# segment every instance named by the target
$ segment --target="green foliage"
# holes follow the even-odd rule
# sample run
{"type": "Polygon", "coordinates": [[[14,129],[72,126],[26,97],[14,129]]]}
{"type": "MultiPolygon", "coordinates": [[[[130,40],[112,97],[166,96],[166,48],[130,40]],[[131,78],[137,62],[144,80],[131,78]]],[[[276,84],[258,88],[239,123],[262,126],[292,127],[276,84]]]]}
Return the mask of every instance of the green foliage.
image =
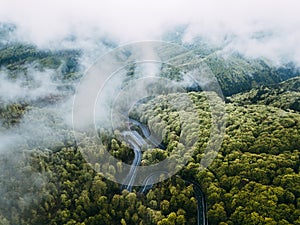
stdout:
{"type": "Polygon", "coordinates": [[[296,76],[300,73],[295,70],[293,65],[287,65],[280,68],[273,67],[272,64],[267,61],[260,59],[250,60],[238,55],[223,56],[217,54],[213,54],[205,58],[205,62],[209,67],[218,80],[225,96],[228,96],[242,92],[248,91],[252,88],[257,87],[262,85],[266,85],[275,84],[296,76]]]}
{"type": "Polygon", "coordinates": [[[31,62],[38,58],[39,59],[47,57],[49,53],[37,50],[35,47],[31,46],[27,46],[19,44],[15,45],[9,46],[3,49],[1,49],[0,61],[0,65],[6,65],[13,64],[13,65],[31,62]]]}
{"type": "MultiPolygon", "coordinates": [[[[300,115],[296,113],[283,111],[277,108],[260,105],[237,106],[233,104],[227,104],[227,125],[225,138],[221,149],[217,157],[209,168],[205,170],[199,170],[199,164],[206,146],[205,142],[209,136],[210,122],[210,114],[204,93],[190,93],[189,95],[195,104],[202,122],[198,141],[195,146],[196,153],[185,168],[180,172],[180,176],[195,180],[200,184],[205,194],[208,205],[208,218],[211,224],[291,224],[296,223],[299,217],[300,179],[299,175],[300,115]]],[[[10,183],[15,188],[7,189],[5,200],[9,198],[14,202],[14,209],[7,211],[5,207],[0,209],[4,216],[14,224],[157,224],[196,224],[196,218],[197,202],[191,185],[186,185],[180,178],[174,178],[156,185],[145,196],[135,193],[121,192],[118,185],[103,178],[95,173],[83,159],[77,148],[73,147],[63,147],[56,153],[45,156],[39,151],[29,155],[28,165],[19,165],[20,176],[29,177],[23,174],[38,174],[48,181],[36,186],[36,190],[39,194],[33,203],[26,205],[23,200],[26,187],[25,183],[21,180],[22,184],[8,179],[2,185],[6,186],[10,183]],[[18,195],[13,191],[19,188],[18,195]]],[[[178,132],[177,114],[170,112],[171,108],[167,107],[165,101],[170,101],[175,95],[160,97],[159,101],[151,100],[146,104],[142,105],[144,114],[140,119],[146,123],[153,123],[157,133],[161,132],[160,123],[169,131],[164,140],[167,147],[166,151],[155,149],[145,152],[144,161],[150,163],[154,163],[171,153],[180,155],[177,145],[180,135],[184,135],[185,124],[181,124],[178,132]]],[[[117,139],[106,137],[106,143],[113,154],[124,159],[128,158],[127,147],[117,139]]],[[[87,140],[90,149],[94,149],[92,143],[87,140]]],[[[11,172],[3,174],[10,177],[11,172]]],[[[118,168],[109,169],[116,172],[118,168]]]]}
{"type": "Polygon", "coordinates": [[[16,104],[4,105],[1,107],[0,108],[0,120],[2,123],[2,127],[3,125],[6,129],[7,128],[11,127],[19,123],[23,114],[27,111],[28,107],[28,105],[26,104],[14,103],[16,104]]]}
{"type": "Polygon", "coordinates": [[[65,79],[76,79],[80,76],[78,63],[77,61],[80,54],[78,51],[72,50],[64,50],[56,51],[44,50],[40,50],[34,46],[22,44],[15,44],[6,46],[0,50],[0,67],[5,67],[10,73],[10,77],[15,77],[18,71],[26,71],[28,66],[30,64],[36,68],[42,70],[49,69],[53,69],[57,70],[62,76],[56,78],[65,79]]]}
{"type": "MultiPolygon", "coordinates": [[[[86,225],[91,224],[117,224],[161,225],[197,224],[197,202],[193,187],[185,182],[180,177],[198,182],[207,200],[207,213],[209,224],[229,225],[238,224],[300,224],[300,178],[299,174],[300,152],[299,77],[275,84],[296,75],[290,68],[274,68],[262,60],[247,60],[240,56],[234,55],[227,58],[216,55],[207,50],[207,54],[201,55],[217,77],[225,94],[230,95],[250,90],[251,91],[233,96],[226,103],[226,130],[223,144],[214,161],[207,169],[202,170],[200,166],[210,135],[212,114],[206,96],[211,95],[216,101],[219,97],[215,93],[196,92],[162,95],[139,104],[133,111],[134,118],[149,126],[158,137],[162,137],[166,150],[154,148],[143,153],[142,165],[154,164],[170,156],[181,162],[186,157],[185,148],[190,143],[194,154],[188,158],[188,163],[178,175],[154,185],[150,191],[144,194],[137,193],[137,188],[131,193],[125,190],[121,191],[119,185],[104,178],[95,172],[85,160],[82,154],[89,154],[95,161],[95,168],[105,168],[112,174],[120,172],[120,167],[115,168],[107,162],[100,164],[98,159],[102,157],[105,150],[126,163],[132,163],[133,152],[126,143],[119,140],[120,130],[111,133],[101,130],[102,148],[87,137],[83,142],[85,153],[80,152],[80,148],[71,141],[72,132],[64,127],[50,112],[41,108],[37,110],[41,114],[32,114],[37,121],[50,117],[56,122],[49,127],[57,130],[63,140],[50,149],[32,149],[33,143],[17,147],[19,151],[0,155],[0,192],[0,224],[6,225],[13,224],[19,225],[51,224],[55,225],[66,224],[86,225]],[[171,102],[185,106],[186,120],[180,121],[181,114],[169,106],[171,102]],[[185,96],[192,100],[193,107],[185,103],[185,96]],[[196,110],[200,124],[196,124],[193,115],[196,110]]],[[[58,79],[77,79],[80,75],[77,61],[78,51],[65,51],[55,52],[38,50],[35,46],[19,45],[1,47],[0,65],[8,70],[12,78],[29,63],[36,62],[40,71],[48,68],[58,70],[58,79]]],[[[8,105],[1,105],[0,114],[2,129],[18,125],[25,113],[35,108],[31,103],[12,103],[8,105]]],[[[165,67],[161,76],[181,81],[182,75],[179,71],[165,67]]],[[[127,75],[128,81],[135,71],[135,64],[131,64],[127,75]]],[[[196,67],[198,62],[190,62],[196,67]]],[[[185,55],[185,61],[191,56],[185,55]]],[[[180,57],[173,60],[184,60],[180,57]]],[[[34,122],[28,117],[29,122],[34,122]]]]}
{"type": "Polygon", "coordinates": [[[250,91],[242,94],[238,94],[227,99],[231,102],[236,103],[240,105],[257,104],[264,105],[268,105],[280,108],[286,110],[292,110],[300,112],[300,77],[297,77],[290,79],[277,85],[273,85],[268,87],[264,86],[250,90],[250,91]]]}

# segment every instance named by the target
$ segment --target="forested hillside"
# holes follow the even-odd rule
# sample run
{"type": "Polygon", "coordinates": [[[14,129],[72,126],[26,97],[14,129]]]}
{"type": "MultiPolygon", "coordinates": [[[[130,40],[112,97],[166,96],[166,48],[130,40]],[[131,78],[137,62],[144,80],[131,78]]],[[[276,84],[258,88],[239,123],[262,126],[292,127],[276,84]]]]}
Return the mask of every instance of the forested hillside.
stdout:
{"type": "Polygon", "coordinates": [[[263,86],[253,89],[248,92],[235,95],[230,98],[229,97],[229,101],[235,102],[241,105],[256,104],[264,105],[268,105],[276,107],[287,110],[290,109],[299,112],[300,110],[300,80],[299,76],[294,78],[275,85],[263,86]]]}
{"type": "MultiPolygon", "coordinates": [[[[40,225],[44,224],[91,225],[107,224],[118,225],[184,225],[197,224],[197,201],[192,184],[186,181],[192,181],[198,184],[205,195],[208,221],[212,225],[261,224],[276,225],[300,224],[300,177],[299,173],[300,161],[300,96],[299,73],[293,64],[277,67],[261,59],[251,60],[236,54],[226,57],[216,54],[199,55],[216,75],[226,99],[224,120],[226,124],[225,135],[221,148],[211,165],[203,170],[200,165],[210,134],[212,113],[207,102],[207,94],[216,99],[220,98],[214,93],[193,90],[187,93],[175,93],[158,96],[137,106],[136,111],[131,116],[144,124],[155,127],[155,133],[162,137],[166,149],[154,148],[143,153],[141,165],[155,164],[170,155],[181,160],[182,152],[178,142],[183,136],[186,143],[195,136],[199,137],[197,142],[193,145],[194,153],[185,167],[175,176],[153,186],[149,191],[141,193],[140,188],[134,187],[132,192],[121,190],[120,185],[108,180],[96,173],[84,159],[72,133],[72,129],[66,124],[56,106],[65,102],[74,94],[74,84],[84,73],[79,62],[80,52],[76,50],[61,50],[57,51],[41,50],[34,46],[21,43],[6,43],[2,41],[0,52],[1,81],[11,85],[16,83],[27,91],[27,95],[21,96],[9,93],[16,98],[11,98],[0,90],[0,131],[2,136],[0,142],[0,225],[40,225]],[[168,103],[175,99],[182,99],[183,94],[190,98],[202,124],[199,133],[192,133],[193,125],[181,124],[177,114],[168,107],[168,103]],[[42,81],[31,74],[45,76],[51,71],[49,79],[56,88],[43,92],[30,92],[31,88],[44,87],[42,81]],[[42,120],[48,129],[33,129],[42,120]],[[161,134],[163,129],[169,132],[165,135],[161,134]],[[190,136],[185,136],[187,129],[190,136]]],[[[133,160],[133,150],[117,138],[119,131],[115,131],[112,135],[106,138],[105,146],[115,157],[129,163],[133,160]]],[[[100,147],[87,138],[85,148],[101,155],[100,147]]],[[[118,168],[105,164],[98,167],[107,167],[111,174],[118,172],[118,168]]],[[[3,37],[8,34],[0,33],[3,37]]]]}

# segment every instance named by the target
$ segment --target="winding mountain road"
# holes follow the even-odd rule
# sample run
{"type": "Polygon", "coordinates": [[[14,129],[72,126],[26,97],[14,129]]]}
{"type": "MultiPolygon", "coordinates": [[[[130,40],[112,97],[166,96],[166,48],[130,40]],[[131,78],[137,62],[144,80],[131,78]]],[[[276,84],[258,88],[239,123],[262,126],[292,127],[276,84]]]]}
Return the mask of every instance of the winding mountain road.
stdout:
{"type": "Polygon", "coordinates": [[[164,171],[157,171],[155,172],[154,172],[145,178],[145,179],[142,186],[141,190],[139,192],[143,194],[145,193],[153,187],[154,180],[155,178],[159,178],[162,174],[168,175],[168,172],[164,171]]]}
{"type": "Polygon", "coordinates": [[[206,205],[207,205],[205,197],[201,189],[200,185],[192,181],[187,180],[183,180],[186,182],[190,184],[193,184],[193,188],[195,193],[195,196],[197,200],[198,205],[197,208],[197,224],[200,225],[208,225],[208,222],[206,214],[207,209],[206,205]]]}
{"type": "MultiPolygon", "coordinates": [[[[139,166],[141,162],[142,156],[142,147],[149,143],[155,147],[159,147],[165,150],[165,146],[160,142],[151,134],[149,128],[145,125],[135,120],[131,119],[129,121],[131,125],[135,125],[141,130],[142,134],[145,138],[145,139],[136,131],[130,129],[130,126],[128,127],[130,131],[123,131],[122,134],[126,142],[133,148],[134,154],[134,159],[131,166],[130,170],[124,181],[124,183],[121,188],[122,190],[126,189],[131,192],[133,188],[134,180],[135,182],[137,166],[139,166]]],[[[206,214],[207,207],[206,206],[206,200],[204,195],[199,184],[188,180],[184,181],[190,184],[193,184],[193,187],[197,201],[198,205],[197,210],[197,225],[208,225],[208,222],[206,214]]],[[[145,178],[141,189],[139,192],[143,194],[152,188],[153,184],[153,179],[157,178],[163,174],[169,174],[165,171],[156,171],[151,174],[145,178]]]]}
{"type": "Polygon", "coordinates": [[[149,143],[153,145],[153,147],[157,147],[165,150],[166,148],[166,146],[160,141],[152,134],[151,134],[150,130],[147,125],[141,123],[135,120],[131,119],[129,119],[129,122],[134,125],[138,126],[142,132],[143,135],[149,143]]]}
{"type": "MultiPolygon", "coordinates": [[[[129,136],[132,138],[127,139],[128,145],[129,143],[131,147],[132,146],[134,153],[134,159],[133,161],[129,172],[125,179],[124,183],[121,188],[122,190],[125,189],[126,189],[131,192],[132,190],[133,184],[135,180],[136,174],[136,170],[140,163],[142,158],[142,154],[140,146],[135,142],[136,135],[132,134],[130,135],[129,136]]],[[[129,132],[125,134],[126,136],[128,138],[128,133],[132,133],[130,132],[129,132]]]]}

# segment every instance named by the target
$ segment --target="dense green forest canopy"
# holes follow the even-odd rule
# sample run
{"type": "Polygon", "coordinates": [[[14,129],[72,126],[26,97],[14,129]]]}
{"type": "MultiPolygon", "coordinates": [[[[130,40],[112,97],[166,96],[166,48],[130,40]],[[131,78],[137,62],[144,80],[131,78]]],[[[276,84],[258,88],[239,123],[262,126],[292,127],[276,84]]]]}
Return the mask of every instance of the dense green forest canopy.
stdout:
{"type": "Polygon", "coordinates": [[[300,110],[300,77],[295,77],[275,85],[263,86],[252,89],[248,92],[235,95],[227,99],[230,101],[237,103],[241,105],[256,104],[265,105],[269,105],[280,108],[286,110],[293,110],[299,112],[300,110]]]}
{"type": "MultiPolygon", "coordinates": [[[[168,131],[163,140],[167,150],[156,148],[146,151],[142,158],[142,166],[156,163],[171,154],[180,156],[179,137],[186,134],[178,122],[178,116],[167,107],[169,101],[187,95],[192,99],[201,121],[201,133],[195,133],[199,138],[194,147],[194,153],[185,167],[178,175],[154,185],[149,192],[141,194],[138,188],[134,188],[133,192],[121,191],[120,185],[110,181],[95,172],[83,158],[80,149],[75,142],[71,131],[56,114],[54,110],[47,108],[41,102],[53,105],[64,99],[64,95],[31,100],[25,99],[8,102],[0,98],[0,110],[1,132],[6,135],[17,133],[24,125],[24,119],[30,122],[35,119],[46,120],[54,128],[49,130],[49,135],[55,131],[56,135],[49,147],[40,147],[30,139],[30,134],[24,136],[25,141],[6,145],[0,153],[0,224],[7,225],[76,224],[80,225],[97,224],[128,224],[188,225],[197,223],[197,202],[192,185],[184,181],[191,180],[199,184],[207,199],[207,213],[209,224],[215,225],[256,224],[282,225],[300,224],[300,150],[299,77],[294,65],[290,64],[277,68],[263,60],[251,60],[235,54],[227,58],[210,53],[202,56],[218,79],[226,99],[226,127],[224,140],[221,148],[212,164],[203,170],[200,165],[210,133],[211,114],[206,97],[209,93],[194,90],[186,94],[178,93],[159,96],[138,106],[143,113],[131,115],[143,123],[155,125],[156,133],[162,132],[161,124],[166,125],[163,129],[168,131]]],[[[55,79],[62,83],[75,81],[83,75],[78,62],[80,51],[56,51],[40,50],[34,46],[19,43],[0,46],[0,66],[11,80],[26,79],[30,81],[29,67],[41,71],[49,69],[57,71],[55,79]]],[[[133,160],[133,151],[123,142],[117,139],[117,132],[106,138],[106,147],[112,155],[128,163],[133,160]]],[[[99,153],[99,146],[87,139],[86,148],[99,153]]],[[[97,166],[108,168],[112,175],[119,170],[107,164],[97,166]]]]}

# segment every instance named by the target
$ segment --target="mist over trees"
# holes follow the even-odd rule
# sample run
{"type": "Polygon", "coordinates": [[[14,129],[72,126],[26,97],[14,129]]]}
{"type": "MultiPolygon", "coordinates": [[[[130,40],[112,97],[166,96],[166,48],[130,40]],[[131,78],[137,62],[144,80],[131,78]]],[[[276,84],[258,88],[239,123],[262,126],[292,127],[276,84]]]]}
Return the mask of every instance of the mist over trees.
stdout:
{"type": "MultiPolygon", "coordinates": [[[[239,55],[233,55],[227,58],[221,56],[207,54],[201,55],[217,77],[225,96],[226,122],[225,136],[220,150],[211,165],[203,170],[199,164],[204,156],[211,129],[211,113],[206,95],[211,95],[217,100],[217,95],[192,88],[188,93],[175,93],[159,96],[137,105],[130,116],[149,126],[153,127],[156,134],[161,137],[166,149],[153,148],[143,153],[141,165],[155,164],[169,156],[182,160],[184,156],[183,146],[177,144],[183,139],[187,144],[197,136],[198,140],[193,146],[194,151],[185,167],[175,176],[155,185],[147,193],[140,193],[137,187],[131,192],[120,189],[120,185],[110,181],[95,172],[89,164],[85,161],[75,140],[69,122],[69,118],[65,118],[69,108],[70,98],[74,93],[74,85],[84,73],[80,63],[81,51],[67,50],[53,51],[40,49],[35,46],[19,43],[17,44],[2,44],[0,51],[0,81],[20,87],[19,97],[10,99],[4,94],[0,95],[0,219],[0,224],[7,225],[75,224],[82,225],[94,224],[183,225],[197,224],[197,201],[193,186],[184,180],[191,180],[199,184],[207,200],[207,216],[210,225],[258,224],[279,225],[300,224],[300,178],[299,174],[300,160],[299,72],[294,64],[287,64],[279,68],[271,65],[262,60],[251,60],[239,55]],[[188,96],[197,112],[200,122],[200,129],[195,129],[196,123],[180,123],[179,116],[169,105],[171,101],[183,99],[188,96]],[[49,79],[55,88],[50,88],[39,80],[39,76],[49,79]],[[47,92],[33,92],[39,88],[47,92]]],[[[134,156],[132,149],[118,138],[118,130],[111,134],[102,133],[106,149],[115,157],[130,164],[134,156]]],[[[100,158],[104,150],[87,138],[85,148],[100,158]]],[[[96,166],[106,168],[112,175],[120,170],[107,163],[96,166]]],[[[176,79],[180,79],[176,70],[171,70],[161,75],[176,79]]],[[[134,73],[134,65],[130,65],[129,76],[134,73]]],[[[3,90],[10,88],[3,85],[3,90]]]]}

